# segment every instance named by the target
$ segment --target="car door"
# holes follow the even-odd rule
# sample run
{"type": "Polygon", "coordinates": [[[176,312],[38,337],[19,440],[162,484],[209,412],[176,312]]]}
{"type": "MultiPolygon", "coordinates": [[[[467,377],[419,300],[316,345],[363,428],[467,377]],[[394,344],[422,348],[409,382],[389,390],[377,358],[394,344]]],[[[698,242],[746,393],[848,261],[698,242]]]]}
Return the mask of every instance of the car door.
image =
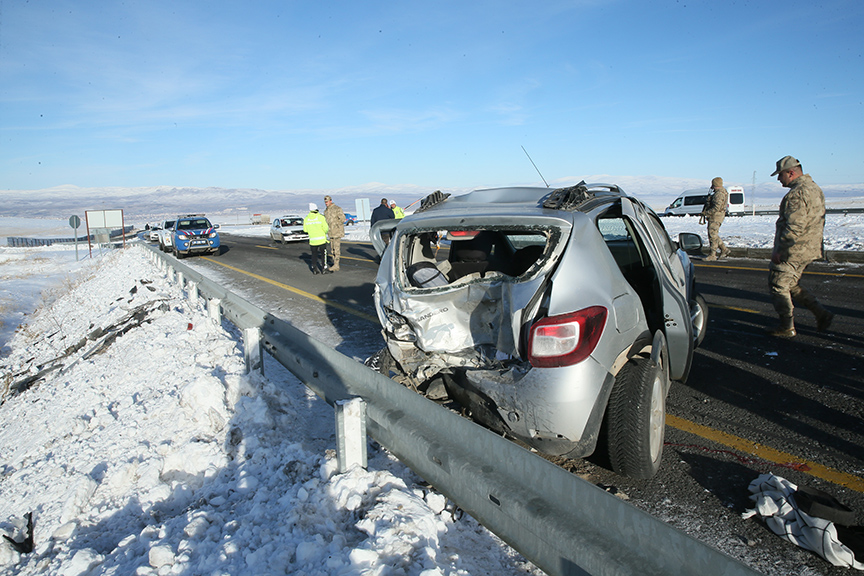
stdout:
{"type": "Polygon", "coordinates": [[[685,380],[690,370],[694,346],[689,303],[687,297],[687,277],[676,251],[664,229],[653,214],[648,212],[638,201],[624,198],[622,202],[622,212],[633,220],[636,225],[634,229],[642,239],[656,270],[662,297],[664,327],[668,348],[670,375],[672,380],[685,380]]]}

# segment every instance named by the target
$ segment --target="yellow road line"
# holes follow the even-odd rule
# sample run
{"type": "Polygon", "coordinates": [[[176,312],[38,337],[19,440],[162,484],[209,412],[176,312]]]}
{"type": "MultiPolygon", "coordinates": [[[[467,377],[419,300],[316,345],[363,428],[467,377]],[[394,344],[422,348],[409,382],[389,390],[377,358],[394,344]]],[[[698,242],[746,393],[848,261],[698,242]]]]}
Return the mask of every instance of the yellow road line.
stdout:
{"type": "Polygon", "coordinates": [[[378,323],[378,318],[360,311],[354,309],[338,302],[324,299],[318,296],[293,287],[247,271],[231,266],[212,258],[206,257],[201,257],[205,260],[272,285],[283,289],[293,293],[310,299],[353,315],[370,322],[378,323]]]}
{"type": "MultiPolygon", "coordinates": [[[[710,265],[694,262],[694,265],[698,267],[736,270],[740,270],[764,272],[768,272],[768,268],[760,268],[740,266],[716,265],[710,265]]],[[[864,278],[864,274],[858,274],[843,272],[829,272],[805,271],[803,275],[825,276],[829,276],[857,278],[864,278]]]]}
{"type": "Polygon", "coordinates": [[[347,256],[343,254],[339,257],[342,259],[349,260],[355,260],[364,262],[368,262],[375,263],[375,261],[371,259],[367,258],[363,258],[347,256]]]}
{"type": "Polygon", "coordinates": [[[759,315],[763,315],[763,313],[756,310],[749,309],[738,307],[721,305],[711,304],[708,308],[717,308],[737,311],[747,313],[759,315]]]}
{"type": "Polygon", "coordinates": [[[256,245],[255,247],[261,248],[263,249],[278,250],[278,248],[273,246],[256,245]]]}
{"type": "Polygon", "coordinates": [[[795,464],[795,469],[810,475],[859,492],[864,492],[864,479],[853,475],[836,470],[754,442],[743,438],[688,421],[682,418],[667,414],[666,419],[667,424],[677,429],[684,431],[776,464],[795,464]]]}

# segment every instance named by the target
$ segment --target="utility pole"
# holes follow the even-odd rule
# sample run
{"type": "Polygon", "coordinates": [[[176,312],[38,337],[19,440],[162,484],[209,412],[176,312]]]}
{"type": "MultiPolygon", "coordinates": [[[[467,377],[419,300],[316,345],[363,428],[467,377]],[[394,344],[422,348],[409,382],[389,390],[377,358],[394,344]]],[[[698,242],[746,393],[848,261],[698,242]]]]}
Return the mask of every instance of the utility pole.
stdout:
{"type": "Polygon", "coordinates": [[[756,201],[756,196],[755,192],[756,188],[756,171],[753,171],[752,184],[751,193],[752,211],[752,215],[756,216],[755,215],[756,201]]]}

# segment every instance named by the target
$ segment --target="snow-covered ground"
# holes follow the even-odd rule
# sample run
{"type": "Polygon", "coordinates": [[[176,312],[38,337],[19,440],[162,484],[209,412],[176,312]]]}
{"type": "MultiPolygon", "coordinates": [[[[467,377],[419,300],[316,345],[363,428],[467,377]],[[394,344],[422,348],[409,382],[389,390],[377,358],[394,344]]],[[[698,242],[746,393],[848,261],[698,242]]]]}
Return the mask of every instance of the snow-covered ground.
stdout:
{"type": "MultiPolygon", "coordinates": [[[[447,574],[537,574],[541,573],[384,451],[371,446],[368,468],[337,474],[333,412],[276,362],[267,362],[266,376],[245,373],[237,335],[216,325],[153,265],[142,249],[110,251],[77,260],[72,244],[40,248],[10,248],[0,245],[0,392],[0,532],[20,542],[26,534],[26,513],[33,512],[35,549],[26,555],[0,541],[0,572],[11,574],[360,574],[429,576],[447,574]]],[[[771,247],[774,217],[727,218],[720,232],[730,246],[771,247]]],[[[864,216],[827,216],[826,249],[861,250],[864,245],[864,216]]],[[[0,235],[64,236],[63,224],[0,218],[0,235]]],[[[683,230],[706,234],[696,217],[664,219],[672,236],[683,230]]],[[[224,226],[222,232],[266,237],[266,226],[224,226]]],[[[312,336],[329,342],[340,337],[317,325],[312,336]]],[[[367,238],[368,227],[348,227],[350,239],[367,238]]],[[[339,347],[350,354],[350,342],[339,347]]]]}
{"type": "Polygon", "coordinates": [[[117,250],[76,262],[73,246],[30,249],[0,247],[0,317],[4,323],[0,415],[0,533],[22,542],[27,534],[25,515],[32,513],[35,549],[24,555],[0,540],[0,574],[309,574],[444,575],[542,573],[385,452],[371,445],[368,468],[337,473],[333,411],[273,360],[266,363],[266,376],[245,373],[237,335],[214,324],[201,307],[190,304],[140,249],[117,250]]]}

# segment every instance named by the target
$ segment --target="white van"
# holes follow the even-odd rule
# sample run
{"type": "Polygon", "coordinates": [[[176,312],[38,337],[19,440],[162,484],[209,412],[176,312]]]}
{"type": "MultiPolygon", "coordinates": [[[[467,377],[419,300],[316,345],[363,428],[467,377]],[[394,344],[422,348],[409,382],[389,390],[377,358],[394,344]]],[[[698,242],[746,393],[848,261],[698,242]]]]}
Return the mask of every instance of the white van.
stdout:
{"type": "MultiPolygon", "coordinates": [[[[709,195],[711,194],[710,189],[700,188],[685,191],[666,208],[663,215],[672,216],[699,215],[702,211],[709,195]]],[[[727,190],[729,197],[729,201],[726,212],[731,215],[744,215],[744,191],[743,187],[737,186],[730,186],[727,190]]]]}
{"type": "Polygon", "coordinates": [[[743,187],[739,186],[731,186],[727,189],[729,196],[729,203],[727,207],[727,214],[741,216],[745,214],[745,196],[743,187]]]}

